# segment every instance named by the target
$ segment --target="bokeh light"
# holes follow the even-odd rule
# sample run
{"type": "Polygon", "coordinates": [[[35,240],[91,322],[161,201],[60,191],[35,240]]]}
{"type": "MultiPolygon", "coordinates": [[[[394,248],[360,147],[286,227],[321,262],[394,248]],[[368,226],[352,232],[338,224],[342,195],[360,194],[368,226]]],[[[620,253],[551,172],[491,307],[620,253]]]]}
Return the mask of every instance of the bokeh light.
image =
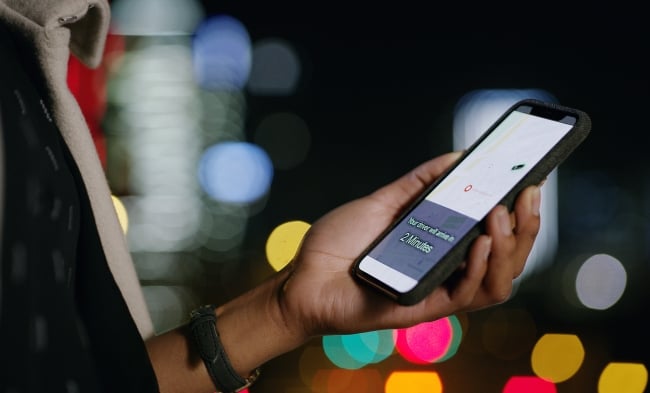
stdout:
{"type": "Polygon", "coordinates": [[[247,28],[237,19],[228,15],[217,15],[204,20],[196,30],[193,47],[195,76],[198,84],[206,90],[242,90],[248,80],[252,62],[251,43],[247,28]]]}
{"type": "MultiPolygon", "coordinates": [[[[246,206],[223,203],[219,203],[209,199],[204,201],[204,207],[201,219],[200,235],[203,251],[227,252],[236,248],[243,242],[248,224],[249,210],[246,206]]],[[[215,256],[211,261],[217,263],[231,260],[227,258],[222,258],[215,256]]]]}
{"type": "Polygon", "coordinates": [[[483,89],[467,92],[457,103],[454,111],[453,128],[453,139],[454,149],[463,149],[469,146],[499,118],[508,108],[518,101],[529,98],[539,99],[548,102],[557,102],[557,99],[550,93],[542,89],[483,89]]]}
{"type": "Polygon", "coordinates": [[[327,335],[322,338],[323,350],[330,361],[339,368],[351,370],[359,369],[367,365],[368,363],[359,361],[350,354],[343,342],[343,335],[327,335]]]}
{"type": "Polygon", "coordinates": [[[344,335],[341,338],[343,345],[351,356],[357,360],[368,364],[373,363],[378,363],[384,360],[392,354],[394,349],[393,333],[392,330],[381,330],[377,331],[372,331],[354,334],[344,335]]]}
{"type": "Polygon", "coordinates": [[[302,163],[308,154],[311,143],[311,137],[309,129],[304,120],[294,113],[276,113],[263,118],[257,128],[255,134],[254,141],[268,152],[275,168],[285,170],[293,168],[302,163]]]}
{"type": "Polygon", "coordinates": [[[266,253],[267,261],[275,271],[279,271],[289,263],[295,255],[305,234],[311,225],[301,220],[294,220],[278,225],[271,233],[268,238],[266,244],[266,253]]]}
{"type": "Polygon", "coordinates": [[[429,371],[393,371],[387,379],[385,387],[385,393],[443,393],[443,384],[437,372],[429,371]]]}
{"type": "Polygon", "coordinates": [[[463,330],[461,322],[459,318],[455,315],[451,315],[447,317],[451,325],[452,333],[451,341],[448,348],[446,352],[443,356],[436,360],[436,363],[444,362],[450,359],[455,356],[459,348],[462,341],[463,335],[463,330]]]}
{"type": "Polygon", "coordinates": [[[404,359],[415,364],[429,364],[449,358],[449,352],[458,348],[461,335],[460,325],[454,315],[433,321],[423,323],[410,327],[395,330],[395,343],[397,351],[404,359]],[[455,318],[455,323],[450,322],[455,318]]]}
{"type": "Polygon", "coordinates": [[[122,229],[125,234],[128,232],[128,214],[126,209],[124,205],[118,197],[111,195],[114,207],[116,211],[117,216],[122,229]]]}
{"type": "Polygon", "coordinates": [[[599,310],[604,310],[609,308],[619,301],[626,287],[627,279],[627,275],[624,266],[615,258],[606,254],[596,254],[587,259],[578,270],[577,276],[575,282],[575,287],[577,295],[582,304],[589,308],[599,310]]]}
{"type": "Polygon", "coordinates": [[[250,93],[256,95],[260,95],[283,96],[292,94],[295,92],[301,73],[301,66],[300,59],[290,43],[282,39],[276,38],[266,38],[255,43],[253,47],[253,61],[247,88],[250,93]]]}
{"type": "Polygon", "coordinates": [[[584,360],[585,352],[582,344],[580,340],[577,336],[570,334],[558,334],[546,333],[538,340],[533,349],[531,357],[532,368],[534,372],[538,377],[557,383],[567,380],[573,376],[580,368],[584,360]]]}
{"type": "Polygon", "coordinates": [[[503,393],[556,393],[557,389],[555,384],[547,380],[533,376],[514,376],[509,378],[503,390],[503,393]]]}
{"type": "Polygon", "coordinates": [[[202,88],[199,93],[201,109],[201,122],[202,136],[204,141],[207,146],[226,141],[240,141],[245,140],[245,129],[247,102],[242,92],[238,90],[224,91],[209,91],[202,88]]]}
{"type": "Polygon", "coordinates": [[[204,14],[201,4],[194,0],[113,0],[111,4],[112,22],[117,33],[121,35],[141,36],[164,35],[187,35],[192,33],[203,18],[204,14]]]}
{"type": "MultiPolygon", "coordinates": [[[[502,115],[504,111],[518,101],[527,98],[531,98],[553,103],[557,102],[556,98],[550,93],[542,89],[482,89],[471,91],[464,95],[455,105],[453,124],[453,145],[455,150],[466,149],[502,115]]],[[[541,270],[551,263],[557,249],[558,241],[557,234],[558,230],[557,183],[557,169],[554,169],[547,177],[541,190],[541,197],[542,203],[540,207],[541,218],[540,229],[521,275],[515,281],[515,291],[518,287],[519,283],[533,273],[541,270]]]]}
{"type": "Polygon", "coordinates": [[[264,196],[269,190],[273,175],[272,162],[264,150],[253,144],[242,142],[222,142],[207,148],[200,160],[199,167],[199,181],[205,192],[212,198],[218,201],[229,203],[244,204],[255,202],[264,196]]]}
{"type": "Polygon", "coordinates": [[[201,149],[201,141],[198,124],[200,118],[197,89],[192,78],[191,54],[188,37],[142,37],[130,38],[139,42],[125,53],[108,84],[108,100],[110,110],[104,122],[109,150],[107,174],[111,188],[119,194],[129,214],[128,242],[132,252],[171,252],[196,248],[201,220],[200,188],[196,176],[196,165],[201,149]]]}
{"type": "Polygon", "coordinates": [[[324,369],[331,369],[332,365],[331,361],[329,360],[324,352],[320,342],[315,341],[313,345],[305,345],[302,349],[298,362],[299,373],[301,381],[307,386],[311,385],[316,374],[324,369]]]}
{"type": "Polygon", "coordinates": [[[192,281],[196,277],[203,277],[205,274],[205,266],[198,259],[180,255],[176,253],[158,252],[141,252],[133,253],[136,270],[139,278],[144,285],[184,285],[192,281]]]}
{"type": "MultiPolygon", "coordinates": [[[[197,296],[190,287],[182,286],[155,285],[148,285],[142,287],[144,297],[147,303],[152,320],[157,321],[154,327],[165,326],[163,327],[171,326],[175,327],[185,323],[192,308],[190,305],[197,304],[197,296]]],[[[157,333],[162,332],[157,329],[157,333]]]]}
{"type": "Polygon", "coordinates": [[[330,370],[324,369],[318,371],[314,377],[311,386],[311,391],[317,393],[345,393],[349,392],[362,393],[373,393],[380,392],[383,384],[383,380],[379,371],[374,369],[353,370],[335,369],[330,370]]]}
{"type": "Polygon", "coordinates": [[[322,342],[325,353],[332,363],[344,369],[357,369],[370,364],[381,362],[390,356],[394,351],[393,330],[379,330],[345,335],[336,335],[324,336],[322,342]]]}
{"type": "MultiPolygon", "coordinates": [[[[302,91],[309,63],[297,53],[295,43],[305,42],[304,31],[278,28],[288,39],[269,36],[252,42],[243,20],[248,12],[206,18],[197,0],[111,0],[116,34],[126,34],[125,55],[115,54],[109,111],[102,124],[109,127],[110,146],[113,157],[108,174],[118,196],[112,199],[123,229],[127,233],[138,276],[156,329],[164,331],[185,321],[190,305],[228,293],[220,284],[229,283],[235,292],[244,289],[231,278],[257,279],[269,269],[259,264],[240,263],[257,247],[266,240],[266,257],[274,270],[281,270],[292,258],[310,225],[300,220],[282,223],[267,237],[254,231],[287,219],[280,210],[258,216],[264,225],[248,225],[256,205],[284,199],[280,196],[268,198],[275,170],[298,169],[320,154],[314,127],[321,112],[303,112],[313,92],[302,91]],[[246,160],[243,166],[230,159],[218,167],[246,188],[217,199],[198,181],[197,170],[206,169],[210,176],[217,174],[207,164],[210,148],[233,143],[246,145],[266,157],[263,165],[246,160]],[[206,293],[194,294],[205,287],[189,285],[211,279],[206,293]],[[249,178],[251,166],[261,173],[262,181],[249,178]]],[[[553,313],[573,330],[589,322],[581,305],[603,311],[636,294],[631,285],[643,267],[636,267],[648,252],[647,239],[648,185],[638,185],[638,173],[627,171],[625,176],[613,176],[588,160],[608,165],[587,154],[586,170],[560,172],[563,185],[561,226],[557,219],[558,180],[554,170],[542,189],[542,226],[524,271],[514,284],[540,271],[550,281],[525,287],[539,295],[526,309],[501,306],[478,313],[469,335],[467,316],[461,322],[453,315],[439,331],[402,333],[400,357],[396,356],[396,330],[330,337],[307,346],[297,361],[290,355],[270,362],[269,370],[282,372],[258,387],[270,391],[331,393],[336,392],[443,392],[442,379],[451,378],[462,387],[477,387],[485,391],[551,393],[563,388],[559,381],[568,379],[580,369],[578,381],[595,385],[594,364],[606,364],[611,342],[599,332],[586,347],[590,363],[583,365],[584,351],[577,335],[546,335],[535,344],[538,333],[533,315],[546,325],[545,313],[553,313]],[[582,312],[572,313],[550,304],[555,286],[551,267],[559,240],[563,243],[560,251],[571,253],[572,269],[562,289],[570,292],[571,302],[582,312]],[[535,375],[523,376],[520,359],[530,352],[535,375]],[[629,186],[644,187],[641,210],[629,186]],[[447,364],[430,366],[452,358],[465,338],[461,358],[447,364]],[[567,341],[548,344],[549,336],[563,336],[567,341]],[[417,364],[417,371],[400,369],[405,362],[417,364]],[[498,378],[484,380],[480,375],[494,371],[498,378]],[[462,375],[468,364],[479,374],[462,375]],[[627,230],[603,231],[613,225],[627,230]],[[606,250],[617,256],[594,254],[606,250]]],[[[474,90],[457,102],[454,118],[454,149],[463,149],[515,101],[530,97],[557,103],[557,98],[543,89],[474,90]]],[[[647,369],[641,363],[609,363],[603,370],[597,385],[600,393],[634,393],[647,391],[647,369]]],[[[337,95],[342,90],[327,81],[327,62],[318,61],[319,73],[309,87],[337,95]]],[[[422,88],[438,71],[427,66],[427,79],[414,82],[399,80],[402,91],[422,88]]],[[[432,105],[429,96],[388,106],[399,116],[400,106],[432,105]]],[[[616,349],[626,354],[638,342],[631,334],[616,349]]],[[[345,91],[355,95],[355,83],[365,86],[364,75],[357,75],[345,91]]],[[[480,85],[490,84],[490,68],[480,69],[480,85]]],[[[508,85],[528,85],[506,69],[508,85]]],[[[607,135],[608,121],[598,109],[598,126],[607,135]]],[[[449,99],[433,97],[435,108],[449,108],[449,99]]],[[[338,57],[326,52],[312,52],[339,65],[338,57]]],[[[292,172],[282,173],[282,187],[291,186],[292,172]]],[[[600,104],[591,98],[583,103],[587,109],[597,109],[600,104]]],[[[273,32],[271,16],[258,32],[273,32]]],[[[353,114],[347,111],[332,114],[338,116],[354,121],[353,114]]],[[[541,85],[547,78],[539,73],[532,80],[541,85]]],[[[613,125],[624,126],[628,118],[618,117],[613,125]]],[[[575,97],[571,94],[558,90],[558,97],[575,97]]],[[[369,71],[382,72],[381,63],[369,71]]],[[[408,67],[416,75],[419,67],[408,67]]],[[[386,89],[388,97],[397,96],[386,89]]]]}
{"type": "Polygon", "coordinates": [[[201,218],[200,211],[200,202],[198,198],[169,195],[147,195],[145,196],[125,196],[121,198],[129,216],[129,222],[128,241],[132,252],[146,251],[151,252],[171,252],[186,249],[190,249],[196,245],[197,241],[196,234],[200,225],[201,218]]]}
{"type": "Polygon", "coordinates": [[[637,363],[611,362],[603,370],[598,381],[598,393],[641,393],[646,392],[648,377],[648,372],[646,368],[643,364],[637,363]]]}

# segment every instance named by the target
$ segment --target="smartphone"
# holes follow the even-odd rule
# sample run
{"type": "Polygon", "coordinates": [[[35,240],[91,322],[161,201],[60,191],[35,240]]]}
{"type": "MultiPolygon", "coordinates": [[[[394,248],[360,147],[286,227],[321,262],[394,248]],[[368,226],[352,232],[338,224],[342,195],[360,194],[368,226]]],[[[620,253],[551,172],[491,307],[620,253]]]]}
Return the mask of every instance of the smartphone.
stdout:
{"type": "Polygon", "coordinates": [[[353,263],[352,272],[357,279],[404,305],[415,304],[450,277],[465,258],[472,241],[484,231],[485,216],[499,203],[512,210],[515,198],[524,187],[541,183],[587,136],[591,128],[591,120],[585,112],[556,104],[526,98],[514,104],[472,144],[454,164],[419,196],[353,263]]]}

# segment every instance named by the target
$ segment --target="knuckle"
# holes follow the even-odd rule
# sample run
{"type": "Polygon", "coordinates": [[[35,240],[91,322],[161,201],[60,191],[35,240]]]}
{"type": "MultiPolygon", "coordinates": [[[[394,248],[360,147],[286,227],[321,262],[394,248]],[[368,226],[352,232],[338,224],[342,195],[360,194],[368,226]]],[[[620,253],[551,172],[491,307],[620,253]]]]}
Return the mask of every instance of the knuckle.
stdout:
{"type": "Polygon", "coordinates": [[[498,304],[504,303],[505,302],[509,299],[512,292],[512,287],[511,285],[503,288],[499,288],[490,292],[490,299],[493,303],[498,304]]]}

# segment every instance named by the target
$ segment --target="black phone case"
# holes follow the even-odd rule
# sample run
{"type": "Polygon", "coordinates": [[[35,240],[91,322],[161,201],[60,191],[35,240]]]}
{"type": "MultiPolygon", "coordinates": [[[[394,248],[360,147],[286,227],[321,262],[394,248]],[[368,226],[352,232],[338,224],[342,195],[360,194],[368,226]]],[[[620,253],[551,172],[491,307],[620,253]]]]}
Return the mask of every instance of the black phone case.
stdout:
{"type": "Polygon", "coordinates": [[[421,196],[405,209],[403,213],[367,248],[353,264],[352,271],[354,277],[387,295],[402,305],[411,305],[417,303],[451,276],[465,258],[471,244],[484,230],[484,220],[480,221],[469,231],[467,235],[434,266],[412,290],[404,293],[397,292],[368,275],[358,269],[358,265],[363,257],[398,223],[441,181],[457,165],[511,112],[521,105],[530,105],[536,108],[545,108],[562,111],[575,116],[577,120],[571,131],[552,148],[550,152],[539,162],[520,181],[499,203],[512,210],[514,202],[518,194],[526,187],[541,183],[551,171],[563,162],[587,136],[591,129],[591,119],[585,112],[553,103],[549,103],[534,99],[524,99],[514,104],[499,117],[464,153],[448,170],[422,192],[421,196]]]}

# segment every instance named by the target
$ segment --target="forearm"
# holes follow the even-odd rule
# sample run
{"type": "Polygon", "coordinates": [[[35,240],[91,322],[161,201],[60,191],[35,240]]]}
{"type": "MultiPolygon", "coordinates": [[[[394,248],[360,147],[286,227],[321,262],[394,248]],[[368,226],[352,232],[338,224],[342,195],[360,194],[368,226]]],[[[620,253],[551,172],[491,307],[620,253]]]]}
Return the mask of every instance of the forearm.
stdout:
{"type": "MultiPolygon", "coordinates": [[[[235,371],[245,378],[257,367],[272,359],[301,345],[309,338],[300,332],[292,331],[287,327],[278,303],[279,292],[286,275],[281,273],[248,292],[217,308],[217,330],[224,348],[235,371]]],[[[147,340],[146,346],[158,379],[161,392],[214,392],[214,386],[202,361],[197,353],[186,325],[147,340]]]]}

